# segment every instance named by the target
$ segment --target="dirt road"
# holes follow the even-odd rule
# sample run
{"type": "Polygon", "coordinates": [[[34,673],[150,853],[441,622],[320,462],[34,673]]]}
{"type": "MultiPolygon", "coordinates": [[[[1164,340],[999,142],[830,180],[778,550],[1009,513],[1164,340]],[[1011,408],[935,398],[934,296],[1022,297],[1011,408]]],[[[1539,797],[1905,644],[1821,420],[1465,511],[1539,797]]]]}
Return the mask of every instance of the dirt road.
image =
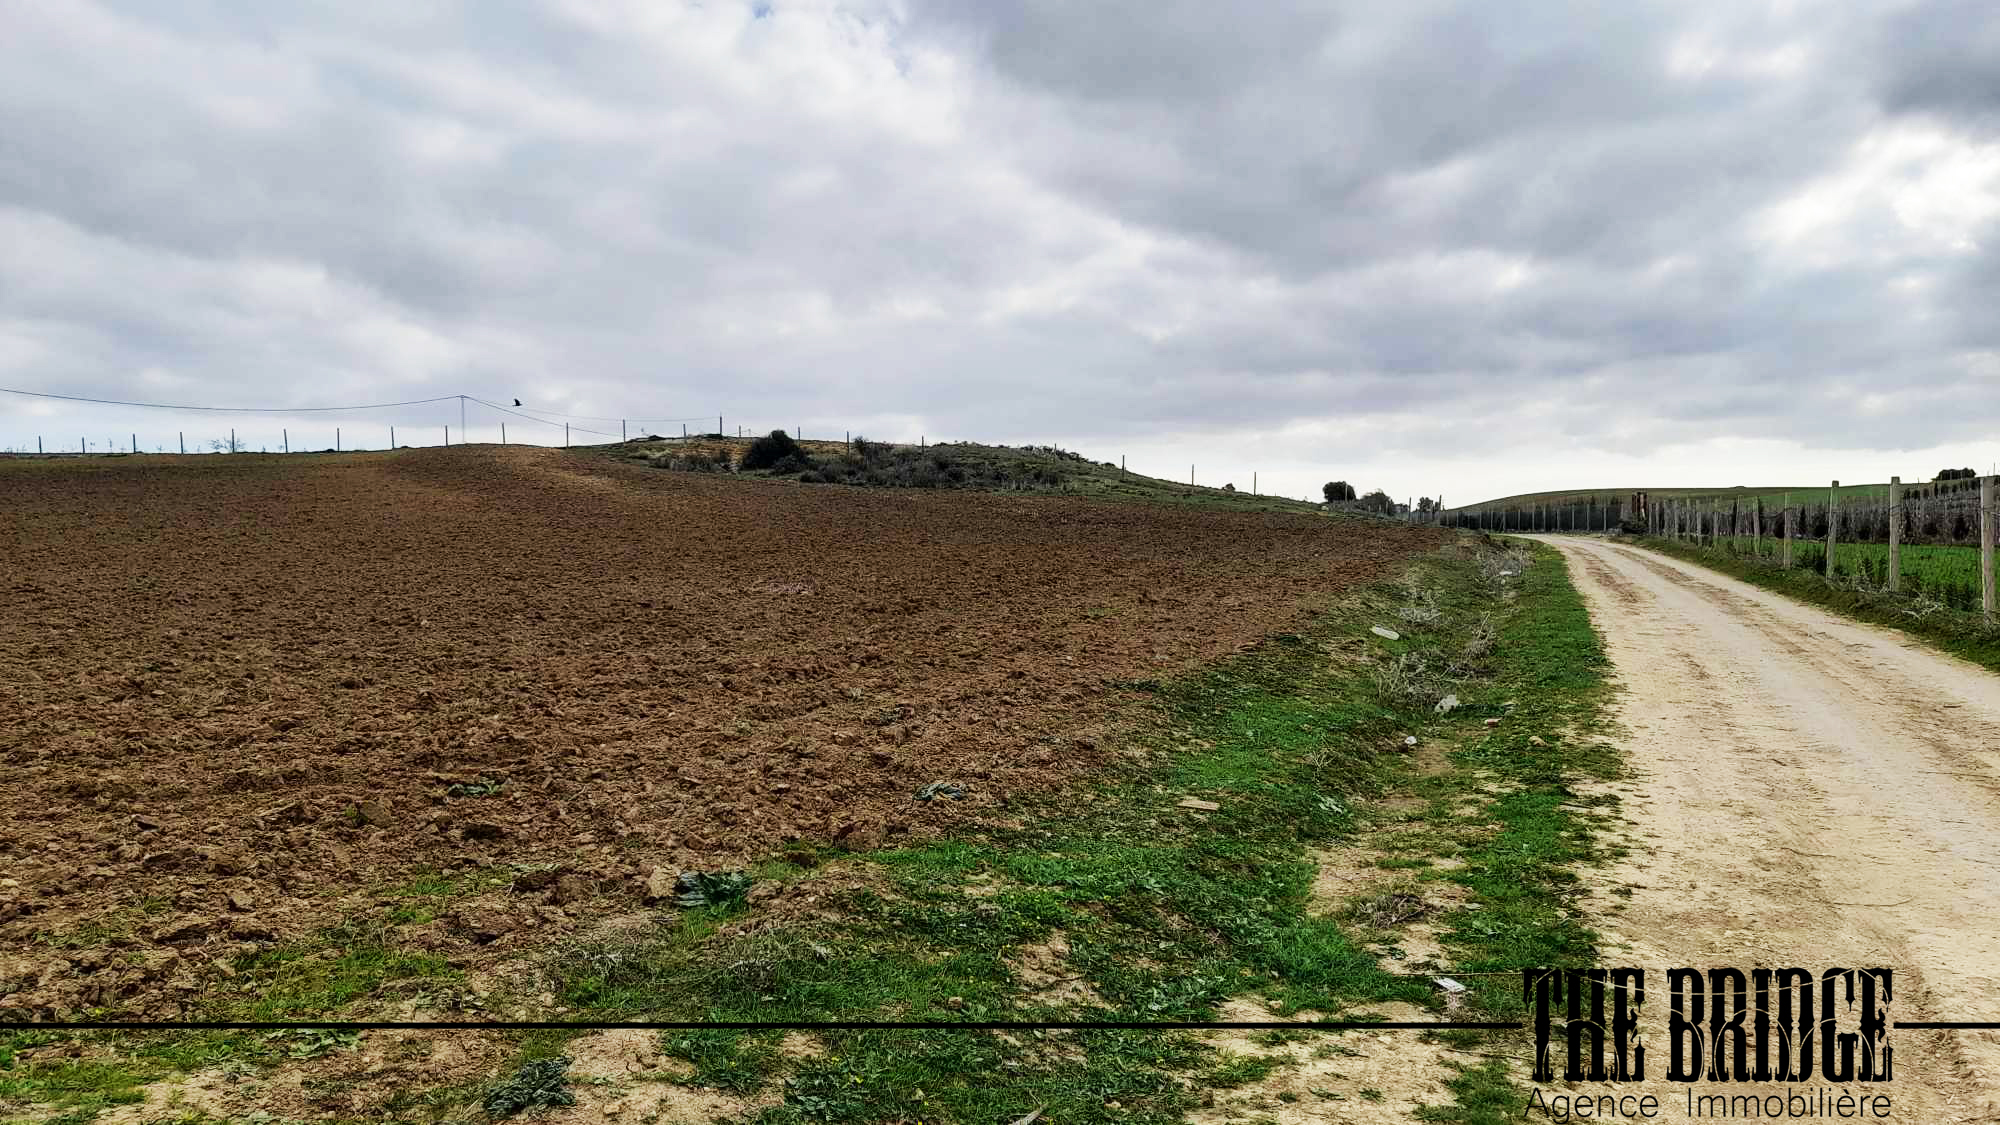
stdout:
{"type": "MultiPolygon", "coordinates": [[[[1896,976],[1891,1021],[2000,1021],[2000,676],[1930,649],[1895,631],[1857,624],[1689,564],[1605,540],[1546,536],[1563,554],[1605,640],[1623,693],[1615,708],[1635,780],[1622,788],[1635,833],[1633,854],[1607,875],[1634,888],[1629,899],[1601,895],[1607,933],[1605,963],[1644,965],[1665,1009],[1665,966],[1892,967],[1896,976]]],[[[1894,1119],[1913,1121],[2000,1121],[2000,1032],[1892,1030],[1894,1119]]],[[[1672,1088],[1669,1118],[1683,1117],[1684,1088],[1672,1088]]],[[[1665,1069],[1666,1043],[1647,1062],[1665,1069]]]]}

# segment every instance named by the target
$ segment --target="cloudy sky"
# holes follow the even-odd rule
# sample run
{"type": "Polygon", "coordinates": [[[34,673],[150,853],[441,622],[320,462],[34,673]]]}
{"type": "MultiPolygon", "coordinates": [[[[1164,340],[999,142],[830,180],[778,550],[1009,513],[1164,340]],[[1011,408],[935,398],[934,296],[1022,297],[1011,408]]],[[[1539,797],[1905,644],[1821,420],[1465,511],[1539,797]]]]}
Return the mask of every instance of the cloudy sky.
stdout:
{"type": "MultiPolygon", "coordinates": [[[[1859,481],[2000,460],[2000,12],[1990,0],[1309,3],[547,0],[539,3],[0,0],[0,387],[148,402],[300,408],[467,394],[574,416],[692,418],[826,435],[1061,443],[1156,474],[1305,494],[1330,477],[1458,502],[1542,487],[1859,481]]],[[[458,422],[457,404],[257,418],[168,414],[0,395],[0,445],[203,442],[236,425],[251,442],[382,443],[392,421],[406,443],[458,422]]],[[[560,440],[559,432],[472,406],[472,438],[560,440]]]]}

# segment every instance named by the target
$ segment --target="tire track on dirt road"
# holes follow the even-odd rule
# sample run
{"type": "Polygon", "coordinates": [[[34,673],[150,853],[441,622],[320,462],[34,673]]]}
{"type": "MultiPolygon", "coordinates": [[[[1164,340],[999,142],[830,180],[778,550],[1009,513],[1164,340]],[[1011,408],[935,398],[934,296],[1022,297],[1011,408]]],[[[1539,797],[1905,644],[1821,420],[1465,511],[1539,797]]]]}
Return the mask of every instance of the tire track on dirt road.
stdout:
{"type": "MultiPolygon", "coordinates": [[[[1666,967],[1891,967],[1896,976],[1890,1020],[2000,1021],[2000,676],[1915,643],[1894,631],[1856,623],[1676,560],[1599,539],[1539,537],[1562,553],[1606,643],[1622,691],[1612,707],[1633,779],[1620,788],[1635,837],[1631,854],[1605,871],[1606,888],[1632,887],[1622,913],[1609,893],[1596,895],[1607,963],[1643,965],[1664,1009],[1666,967]]],[[[2000,1032],[1892,1030],[1895,1078],[1883,1087],[1894,1099],[1896,1120],[2000,1121],[2000,1032]]],[[[1674,1118],[1683,1115],[1684,1089],[1651,1081],[1674,1118]]],[[[1667,1044],[1653,1039],[1648,1079],[1664,1075],[1667,1044]]],[[[1760,1088],[1695,1085],[1695,1093],[1750,1093],[1760,1088]]]]}

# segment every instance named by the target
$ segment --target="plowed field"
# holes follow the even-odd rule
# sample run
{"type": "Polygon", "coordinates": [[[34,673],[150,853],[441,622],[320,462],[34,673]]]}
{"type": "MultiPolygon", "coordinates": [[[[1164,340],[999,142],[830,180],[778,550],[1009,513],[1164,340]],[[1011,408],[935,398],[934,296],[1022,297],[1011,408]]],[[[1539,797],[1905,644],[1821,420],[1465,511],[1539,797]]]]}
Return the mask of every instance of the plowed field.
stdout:
{"type": "Polygon", "coordinates": [[[1098,738],[1119,697],[1111,682],[1175,672],[1286,627],[1312,606],[1440,540],[1438,532],[1297,516],[984,494],[869,491],[662,472],[562,450],[468,447],[378,454],[108,459],[0,464],[0,1010],[171,1009],[159,948],[243,949],[327,924],[332,899],[428,871],[528,871],[519,918],[434,922],[437,944],[506,942],[640,903],[649,871],[730,866],[799,843],[871,847],[976,819],[1005,820],[1010,794],[1072,780],[1112,751],[1098,738]],[[561,864],[573,878],[538,886],[531,864],[561,864]],[[934,780],[962,787],[963,798],[915,799],[934,780]]]}

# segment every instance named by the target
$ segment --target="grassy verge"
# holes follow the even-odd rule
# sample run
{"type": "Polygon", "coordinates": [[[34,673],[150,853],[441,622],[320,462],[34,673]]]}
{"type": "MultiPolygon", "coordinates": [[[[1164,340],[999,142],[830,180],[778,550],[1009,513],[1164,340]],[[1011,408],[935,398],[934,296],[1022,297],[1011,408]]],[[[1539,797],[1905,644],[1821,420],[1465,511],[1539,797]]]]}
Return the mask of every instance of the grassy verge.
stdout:
{"type": "Polygon", "coordinates": [[[1951,609],[1926,599],[1899,594],[1847,580],[1829,581],[1817,571],[1799,568],[1783,568],[1754,557],[1697,546],[1685,542],[1648,537],[1637,541],[1647,548],[1712,569],[1769,590],[1840,613],[1855,620],[1896,628],[1922,639],[1943,650],[1993,670],[2000,671],[2000,628],[1986,625],[1979,613],[1951,609]]]}
{"type": "MultiPolygon", "coordinates": [[[[533,969],[571,1019],[996,1021],[1006,1020],[1173,1021],[1215,1019],[1227,1004],[1359,1019],[1384,1002],[1447,1011],[1433,977],[1444,971],[1468,984],[1454,1018],[1519,1018],[1518,968],[1593,962],[1595,937],[1573,905],[1574,866],[1597,855],[1593,826],[1604,811],[1572,789],[1577,779],[1611,773],[1616,760],[1594,736],[1604,656],[1557,554],[1455,548],[1426,559],[1404,580],[1345,598],[1314,625],[1175,682],[1129,684],[1138,732],[1132,767],[1088,790],[1016,803],[1013,825],[899,850],[766,866],[754,901],[681,911],[552,950],[533,969]],[[1315,896],[1316,856],[1364,855],[1389,882],[1342,902],[1315,896]],[[1399,963],[1399,926],[1424,914],[1447,953],[1444,967],[1399,963]],[[1441,716],[1433,705],[1448,692],[1462,705],[1441,716]]],[[[1344,1056],[1337,1033],[1280,1033],[1257,1041],[1269,1051],[1222,1053],[1198,1032],[1004,1030],[824,1032],[805,1044],[775,1032],[666,1033],[659,1044],[681,1069],[643,1077],[727,1093],[759,1124],[1013,1121],[1037,1110],[1056,1122],[1177,1122],[1300,1061],[1289,1042],[1344,1056]]],[[[235,1009],[280,1018],[373,1010],[427,982],[449,983],[449,968],[396,945],[393,927],[355,924],[313,949],[270,951],[237,966],[235,1009]]],[[[159,1071],[188,1069],[262,1041],[179,1039],[129,1051],[104,1075],[51,1059],[0,1069],[0,1102],[69,1106],[80,1122],[159,1071]]],[[[1424,1110],[1430,1120],[1473,1123],[1505,1121],[1519,1094],[1501,1056],[1527,1054],[1511,1034],[1405,1032],[1413,1055],[1444,1045],[1493,1057],[1452,1072],[1453,1101],[1424,1110]]],[[[478,1119],[481,1085],[432,1092],[380,1091],[375,1116],[478,1119]]],[[[1383,1094],[1329,1079],[1275,1100],[1323,1099],[1322,1115],[1383,1094]]],[[[527,1036],[497,1082],[525,1063],[572,1049],[562,1033],[527,1036]]]]}

